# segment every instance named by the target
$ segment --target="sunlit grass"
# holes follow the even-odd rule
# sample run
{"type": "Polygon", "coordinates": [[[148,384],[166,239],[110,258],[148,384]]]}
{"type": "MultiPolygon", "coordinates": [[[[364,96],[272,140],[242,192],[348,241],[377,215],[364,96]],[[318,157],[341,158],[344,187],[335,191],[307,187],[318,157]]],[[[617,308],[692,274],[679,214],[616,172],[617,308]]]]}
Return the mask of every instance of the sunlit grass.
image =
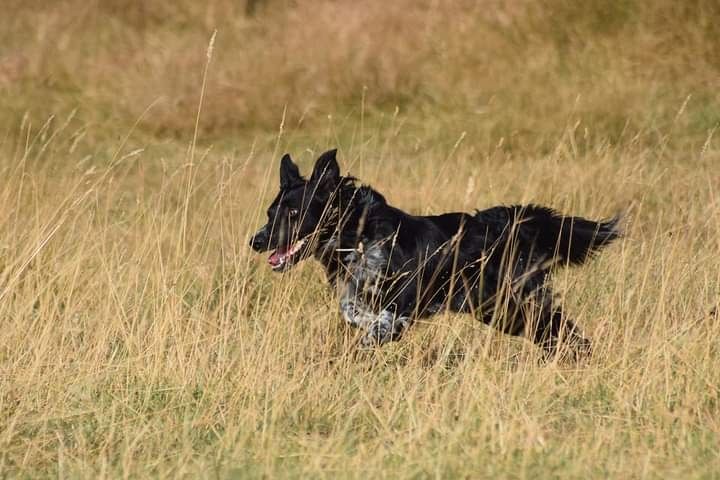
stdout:
{"type": "Polygon", "coordinates": [[[230,3],[218,2],[207,12],[193,5],[139,12],[120,1],[81,9],[69,27],[52,4],[34,12],[17,7],[14,47],[0,55],[0,97],[8,108],[0,111],[0,352],[0,471],[8,476],[111,477],[430,477],[713,478],[720,469],[719,328],[720,229],[717,71],[709,25],[698,20],[713,15],[712,3],[695,2],[697,15],[661,1],[655,10],[628,2],[609,18],[544,1],[560,26],[541,22],[513,4],[498,4],[497,9],[392,7],[377,30],[365,28],[382,6],[373,4],[362,12],[342,3],[262,11],[255,20],[232,14],[230,3]],[[342,168],[381,191],[392,205],[422,214],[531,201],[595,219],[626,210],[627,236],[582,268],[560,271],[554,281],[566,307],[595,344],[588,363],[541,362],[533,344],[496,333],[467,316],[443,314],[414,325],[403,340],[372,353],[357,353],[355,332],[342,325],[335,296],[318,265],[310,260],[284,276],[275,274],[246,246],[276,188],[279,154],[289,150],[306,173],[319,152],[337,145],[342,168]],[[208,42],[216,26],[218,36],[204,91],[202,87],[208,42]],[[374,37],[399,23],[396,50],[374,37]],[[337,9],[348,16],[349,37],[340,37],[337,9]],[[282,59],[295,51],[307,74],[282,59]],[[678,21],[664,30],[657,26],[672,13],[678,21]],[[319,31],[339,38],[334,42],[313,37],[319,31]]]}

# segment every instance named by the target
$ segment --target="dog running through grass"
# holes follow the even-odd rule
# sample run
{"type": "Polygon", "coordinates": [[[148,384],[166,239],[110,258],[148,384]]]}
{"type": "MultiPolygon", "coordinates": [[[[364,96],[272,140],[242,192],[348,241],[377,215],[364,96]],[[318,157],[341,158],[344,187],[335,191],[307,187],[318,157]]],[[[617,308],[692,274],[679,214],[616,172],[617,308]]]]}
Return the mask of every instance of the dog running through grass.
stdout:
{"type": "Polygon", "coordinates": [[[620,236],[619,217],[604,221],[594,221],[575,216],[564,216],[549,208],[533,205],[496,206],[473,214],[456,212],[427,216],[414,216],[390,205],[380,192],[361,184],[354,177],[341,175],[334,149],[319,156],[309,178],[304,178],[288,153],[281,158],[279,192],[267,211],[268,222],[251,237],[250,245],[257,252],[272,251],[267,261],[274,272],[286,271],[306,258],[314,257],[324,266],[329,282],[340,291],[340,309],[346,324],[364,331],[361,341],[362,347],[371,347],[400,339],[413,321],[446,310],[468,313],[508,334],[525,336],[543,349],[545,356],[556,355],[562,343],[575,356],[590,353],[591,343],[555,302],[548,280],[555,267],[580,264],[620,236]]]}

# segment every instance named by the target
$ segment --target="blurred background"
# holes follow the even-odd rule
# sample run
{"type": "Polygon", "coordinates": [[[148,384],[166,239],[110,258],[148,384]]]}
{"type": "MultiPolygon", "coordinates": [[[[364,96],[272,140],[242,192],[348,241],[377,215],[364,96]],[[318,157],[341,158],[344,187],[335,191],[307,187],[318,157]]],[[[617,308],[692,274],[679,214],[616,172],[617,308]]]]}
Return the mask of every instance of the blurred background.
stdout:
{"type": "Polygon", "coordinates": [[[286,131],[321,132],[331,117],[342,134],[344,122],[354,127],[361,115],[371,124],[384,116],[400,115],[406,133],[428,142],[454,142],[463,131],[480,147],[494,148],[500,140],[507,151],[534,151],[550,148],[568,127],[581,129],[585,138],[617,143],[639,138],[653,143],[673,126],[676,140],[701,143],[720,120],[720,3],[714,0],[596,0],[588,3],[563,0],[502,0],[441,2],[425,0],[367,1],[212,0],[204,1],[64,0],[60,1],[4,0],[0,20],[0,133],[7,137],[19,131],[23,115],[42,123],[52,114],[62,118],[75,109],[74,123],[91,127],[92,138],[112,137],[128,129],[142,116],[137,132],[152,138],[189,140],[194,130],[208,43],[214,31],[218,31],[208,77],[199,138],[204,142],[251,140],[279,130],[281,121],[286,131]],[[680,109],[687,111],[674,126],[680,109]]]}

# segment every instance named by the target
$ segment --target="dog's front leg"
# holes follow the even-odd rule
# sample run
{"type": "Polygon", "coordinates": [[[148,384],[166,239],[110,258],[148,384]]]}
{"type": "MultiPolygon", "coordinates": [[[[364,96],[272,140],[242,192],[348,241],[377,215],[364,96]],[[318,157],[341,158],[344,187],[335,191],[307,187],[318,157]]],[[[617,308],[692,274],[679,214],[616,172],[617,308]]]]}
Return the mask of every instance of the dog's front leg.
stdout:
{"type": "Polygon", "coordinates": [[[396,316],[391,312],[387,310],[382,310],[368,327],[366,333],[361,340],[361,346],[364,348],[369,348],[376,345],[382,345],[391,341],[396,341],[400,339],[405,330],[411,323],[411,317],[402,315],[396,316]]]}
{"type": "Polygon", "coordinates": [[[341,288],[340,301],[340,308],[346,323],[355,328],[362,328],[367,331],[361,340],[361,347],[366,348],[383,344],[400,339],[404,331],[413,319],[408,315],[398,315],[387,309],[382,309],[379,313],[367,304],[367,297],[373,298],[373,294],[378,292],[373,288],[376,284],[377,274],[374,269],[369,270],[356,265],[348,270],[350,274],[345,281],[337,283],[341,288]]]}
{"type": "Polygon", "coordinates": [[[358,296],[358,289],[355,282],[352,281],[344,285],[344,289],[340,296],[340,309],[346,323],[352,327],[357,328],[368,328],[371,323],[375,320],[376,316],[371,310],[366,307],[358,296]]]}
{"type": "Polygon", "coordinates": [[[368,328],[376,318],[376,315],[362,306],[359,302],[348,299],[341,299],[340,304],[340,308],[345,322],[352,327],[357,328],[368,328]]]}
{"type": "Polygon", "coordinates": [[[383,344],[400,339],[404,331],[411,322],[410,316],[395,316],[390,310],[382,310],[378,313],[375,313],[363,303],[362,299],[358,297],[354,283],[349,283],[345,288],[340,298],[340,308],[345,322],[352,327],[365,329],[366,333],[361,340],[361,347],[366,348],[383,344]]]}

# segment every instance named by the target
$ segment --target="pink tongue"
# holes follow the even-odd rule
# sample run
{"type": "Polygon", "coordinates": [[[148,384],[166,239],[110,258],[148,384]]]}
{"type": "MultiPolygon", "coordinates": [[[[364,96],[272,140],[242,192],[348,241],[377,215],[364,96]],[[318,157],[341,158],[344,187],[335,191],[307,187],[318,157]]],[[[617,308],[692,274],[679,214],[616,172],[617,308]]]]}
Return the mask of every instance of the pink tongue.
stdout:
{"type": "Polygon", "coordinates": [[[286,253],[288,249],[286,248],[279,248],[279,249],[272,253],[268,259],[268,263],[273,266],[277,266],[281,264],[282,260],[285,256],[286,253]]]}

